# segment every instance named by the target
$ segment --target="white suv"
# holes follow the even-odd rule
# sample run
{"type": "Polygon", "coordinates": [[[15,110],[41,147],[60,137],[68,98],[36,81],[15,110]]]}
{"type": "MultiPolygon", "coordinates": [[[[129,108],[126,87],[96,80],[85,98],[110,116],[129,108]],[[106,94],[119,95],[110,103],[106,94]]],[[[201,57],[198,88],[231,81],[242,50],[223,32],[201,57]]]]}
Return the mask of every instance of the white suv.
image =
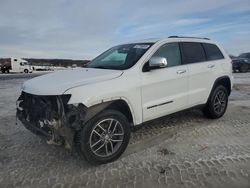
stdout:
{"type": "Polygon", "coordinates": [[[32,79],[25,82],[22,88],[22,93],[17,102],[17,117],[26,128],[37,134],[46,135],[48,144],[64,145],[67,149],[75,146],[88,161],[97,164],[110,162],[118,158],[125,150],[129,142],[131,127],[153,119],[196,106],[201,106],[205,115],[210,118],[219,118],[225,113],[232,86],[232,68],[231,59],[217,43],[205,38],[198,38],[173,36],[168,38],[159,40],[150,40],[120,45],[111,48],[94,59],[84,68],[56,72],[32,79]]]}

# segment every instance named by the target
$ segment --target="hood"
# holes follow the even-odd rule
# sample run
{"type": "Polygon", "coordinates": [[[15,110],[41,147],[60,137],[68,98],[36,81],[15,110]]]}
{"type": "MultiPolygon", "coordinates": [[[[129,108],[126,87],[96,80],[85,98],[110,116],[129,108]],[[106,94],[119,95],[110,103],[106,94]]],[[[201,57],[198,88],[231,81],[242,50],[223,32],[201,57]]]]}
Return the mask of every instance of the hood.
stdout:
{"type": "Polygon", "coordinates": [[[249,58],[236,57],[231,60],[249,60],[249,58]]]}
{"type": "Polygon", "coordinates": [[[244,62],[246,63],[250,62],[250,59],[246,58],[235,58],[231,60],[234,62],[238,62],[236,63],[240,62],[244,62]]]}
{"type": "Polygon", "coordinates": [[[23,84],[22,90],[25,92],[36,95],[61,95],[67,90],[71,88],[79,86],[98,82],[113,79],[120,76],[123,72],[119,70],[98,69],[90,68],[76,68],[78,69],[70,70],[58,71],[54,73],[50,73],[42,76],[37,77],[27,81],[23,84]]]}

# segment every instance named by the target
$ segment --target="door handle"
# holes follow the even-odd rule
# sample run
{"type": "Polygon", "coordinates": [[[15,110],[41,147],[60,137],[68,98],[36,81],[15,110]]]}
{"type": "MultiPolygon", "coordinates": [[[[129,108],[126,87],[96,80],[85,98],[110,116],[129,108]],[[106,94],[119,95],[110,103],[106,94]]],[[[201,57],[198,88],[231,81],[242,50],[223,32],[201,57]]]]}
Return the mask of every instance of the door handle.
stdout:
{"type": "Polygon", "coordinates": [[[179,70],[178,69],[177,74],[182,74],[186,72],[186,70],[179,70]]]}
{"type": "Polygon", "coordinates": [[[212,68],[216,66],[214,64],[210,64],[209,66],[208,64],[208,68],[212,68]]]}

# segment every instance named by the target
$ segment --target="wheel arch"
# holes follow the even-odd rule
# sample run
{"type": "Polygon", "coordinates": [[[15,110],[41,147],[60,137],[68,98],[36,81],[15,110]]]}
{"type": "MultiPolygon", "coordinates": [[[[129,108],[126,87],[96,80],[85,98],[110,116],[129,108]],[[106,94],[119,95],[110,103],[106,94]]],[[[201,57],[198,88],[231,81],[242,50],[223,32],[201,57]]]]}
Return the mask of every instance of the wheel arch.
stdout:
{"type": "Polygon", "coordinates": [[[222,85],[227,89],[228,95],[228,97],[231,93],[231,88],[232,84],[229,76],[223,76],[218,78],[215,80],[215,81],[211,90],[207,101],[208,101],[211,96],[213,91],[218,85],[222,85]]]}
{"type": "Polygon", "coordinates": [[[99,103],[89,107],[86,110],[85,119],[84,117],[85,121],[86,122],[96,115],[103,111],[103,110],[107,109],[111,109],[116,110],[120,112],[125,115],[128,120],[130,124],[134,124],[134,114],[132,110],[131,106],[125,99],[121,98],[113,100],[112,100],[99,103]]]}

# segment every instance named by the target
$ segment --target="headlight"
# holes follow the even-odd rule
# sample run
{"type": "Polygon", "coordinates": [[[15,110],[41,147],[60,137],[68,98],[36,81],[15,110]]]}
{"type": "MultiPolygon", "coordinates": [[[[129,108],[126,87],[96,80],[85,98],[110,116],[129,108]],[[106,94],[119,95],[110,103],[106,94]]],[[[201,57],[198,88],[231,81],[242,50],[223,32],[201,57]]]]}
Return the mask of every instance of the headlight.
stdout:
{"type": "Polygon", "coordinates": [[[242,60],[247,63],[249,61],[246,59],[242,60]]]}

